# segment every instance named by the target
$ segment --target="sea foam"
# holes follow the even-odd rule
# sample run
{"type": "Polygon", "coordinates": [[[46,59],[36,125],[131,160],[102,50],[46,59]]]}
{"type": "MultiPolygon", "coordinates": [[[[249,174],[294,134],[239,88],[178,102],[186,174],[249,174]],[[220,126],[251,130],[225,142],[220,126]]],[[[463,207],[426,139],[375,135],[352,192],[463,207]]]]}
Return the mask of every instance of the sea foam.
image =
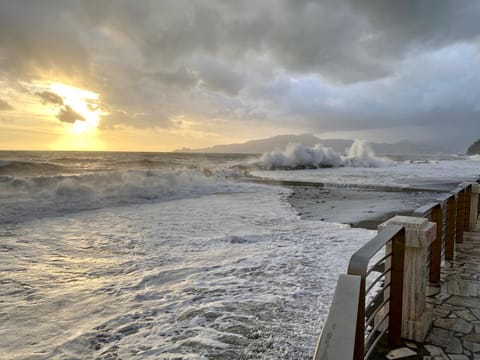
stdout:
{"type": "Polygon", "coordinates": [[[34,217],[55,216],[66,213],[115,206],[120,206],[150,202],[158,202],[186,198],[194,198],[220,192],[224,193],[246,190],[251,184],[238,185],[228,179],[230,175],[227,171],[214,172],[207,169],[198,169],[179,168],[156,170],[134,169],[96,172],[70,175],[38,176],[0,176],[0,201],[3,205],[0,209],[0,224],[21,221],[34,217]]]}
{"type": "Polygon", "coordinates": [[[374,152],[366,142],[362,140],[355,140],[348,151],[346,156],[343,156],[332,149],[321,144],[317,144],[311,148],[298,144],[288,144],[285,150],[276,150],[262,154],[259,160],[253,162],[253,165],[269,170],[280,169],[300,169],[311,168],[334,167],[381,167],[393,165],[394,161],[376,156],[374,152]]]}

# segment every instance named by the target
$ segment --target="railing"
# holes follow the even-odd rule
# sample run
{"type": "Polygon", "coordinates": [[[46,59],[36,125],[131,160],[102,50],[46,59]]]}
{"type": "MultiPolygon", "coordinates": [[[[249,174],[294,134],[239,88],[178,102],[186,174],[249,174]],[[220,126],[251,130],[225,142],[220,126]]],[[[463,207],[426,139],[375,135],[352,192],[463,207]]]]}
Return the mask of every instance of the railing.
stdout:
{"type": "MultiPolygon", "coordinates": [[[[404,227],[399,225],[389,225],[373,239],[352,255],[348,269],[348,274],[340,276],[331,308],[318,342],[313,360],[342,359],[368,359],[381,339],[388,334],[388,341],[391,346],[401,345],[403,300],[404,265],[410,260],[405,258],[405,246],[406,231],[404,227]]],[[[436,235],[429,247],[426,261],[428,281],[435,283],[440,283],[441,268],[443,261],[454,259],[456,243],[462,243],[465,231],[472,230],[472,221],[476,221],[480,207],[480,196],[472,197],[472,183],[463,183],[449,193],[442,194],[434,201],[415,210],[412,216],[425,218],[436,224],[436,235]],[[471,214],[471,208],[477,213],[471,214]]],[[[480,178],[475,181],[480,184],[480,178]]]]}
{"type": "Polygon", "coordinates": [[[405,243],[405,230],[402,226],[390,225],[373,239],[356,252],[351,258],[348,269],[348,275],[340,276],[330,312],[320,338],[314,358],[319,359],[362,359],[369,356],[380,339],[388,330],[389,342],[393,345],[399,345],[401,340],[401,329],[403,286],[403,274],[405,243]],[[353,356],[343,357],[334,350],[351,351],[353,356]],[[356,293],[351,295],[352,289],[346,287],[348,283],[355,284],[356,293]],[[336,333],[342,340],[341,347],[334,341],[336,333]],[[377,291],[382,280],[384,284],[381,291],[377,291]],[[386,248],[385,255],[379,251],[386,248]],[[393,308],[397,311],[387,311],[393,308]],[[374,262],[370,264],[372,258],[374,262]],[[356,327],[352,326],[356,322],[356,327]]]}

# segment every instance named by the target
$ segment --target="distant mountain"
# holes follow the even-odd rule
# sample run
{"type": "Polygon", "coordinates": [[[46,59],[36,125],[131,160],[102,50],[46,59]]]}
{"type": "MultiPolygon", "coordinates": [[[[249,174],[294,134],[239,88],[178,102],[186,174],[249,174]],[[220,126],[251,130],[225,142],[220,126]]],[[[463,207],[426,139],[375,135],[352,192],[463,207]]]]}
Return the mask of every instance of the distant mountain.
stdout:
{"type": "Polygon", "coordinates": [[[467,151],[467,155],[476,155],[480,154],[480,139],[479,139],[474,142],[474,143],[470,145],[467,151]]]}
{"type": "MultiPolygon", "coordinates": [[[[259,140],[251,140],[244,143],[236,144],[220,145],[199,149],[192,149],[184,148],[176,151],[181,152],[212,153],[262,153],[278,149],[283,149],[290,143],[298,143],[308,147],[312,147],[316,144],[320,143],[327,147],[332,147],[337,153],[344,153],[352,144],[354,140],[342,139],[321,139],[311,134],[303,134],[301,135],[281,135],[259,140]]],[[[406,141],[394,143],[370,143],[373,150],[380,155],[394,155],[417,154],[444,154],[450,152],[439,147],[435,147],[406,141]]]]}

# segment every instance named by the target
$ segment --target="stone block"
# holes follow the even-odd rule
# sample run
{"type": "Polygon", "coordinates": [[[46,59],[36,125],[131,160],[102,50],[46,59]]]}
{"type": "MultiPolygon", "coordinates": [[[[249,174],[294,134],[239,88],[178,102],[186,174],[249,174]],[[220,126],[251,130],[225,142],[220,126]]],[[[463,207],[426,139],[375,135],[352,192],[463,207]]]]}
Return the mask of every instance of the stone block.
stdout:
{"type": "Polygon", "coordinates": [[[473,353],[479,352],[480,350],[480,335],[476,334],[472,334],[465,336],[463,339],[464,347],[469,350],[473,353]]]}
{"type": "Polygon", "coordinates": [[[451,341],[446,348],[446,350],[445,351],[450,354],[462,354],[463,352],[463,347],[461,342],[458,338],[454,337],[453,337],[451,341]]]}
{"type": "Polygon", "coordinates": [[[450,359],[451,360],[469,360],[469,358],[465,355],[449,354],[448,355],[450,359]]]}
{"type": "Polygon", "coordinates": [[[439,319],[434,322],[434,326],[449,330],[455,332],[459,332],[465,334],[467,334],[471,332],[473,328],[473,325],[463,319],[439,319]]]}
{"type": "Polygon", "coordinates": [[[399,359],[416,355],[417,353],[407,347],[405,347],[401,348],[395,349],[389,352],[386,356],[387,359],[399,359]]]}
{"type": "MultiPolygon", "coordinates": [[[[474,297],[473,297],[452,296],[447,300],[445,301],[449,304],[464,307],[480,309],[480,298],[474,297]]],[[[457,310],[465,310],[461,308],[457,310]]]]}
{"type": "Polygon", "coordinates": [[[470,322],[476,320],[476,317],[470,313],[471,312],[467,309],[460,311],[456,311],[454,312],[458,317],[470,322]]]}
{"type": "Polygon", "coordinates": [[[478,280],[465,279],[463,276],[456,275],[449,278],[446,284],[446,288],[447,292],[453,295],[468,296],[480,296],[480,281],[478,280]]]}
{"type": "Polygon", "coordinates": [[[448,356],[445,354],[443,350],[439,347],[434,346],[430,345],[425,345],[425,349],[432,355],[433,359],[444,360],[449,360],[448,356]]]}
{"type": "Polygon", "coordinates": [[[437,346],[446,347],[451,343],[454,336],[452,332],[445,329],[440,328],[436,327],[433,327],[429,335],[428,336],[427,341],[433,345],[437,346]]]}

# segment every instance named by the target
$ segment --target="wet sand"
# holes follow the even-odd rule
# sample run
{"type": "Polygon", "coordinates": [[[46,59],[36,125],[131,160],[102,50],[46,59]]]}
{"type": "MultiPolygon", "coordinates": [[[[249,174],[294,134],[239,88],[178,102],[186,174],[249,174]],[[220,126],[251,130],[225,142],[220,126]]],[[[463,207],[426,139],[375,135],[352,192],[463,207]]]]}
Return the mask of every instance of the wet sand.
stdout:
{"type": "Polygon", "coordinates": [[[376,229],[377,225],[396,215],[410,215],[412,211],[438,197],[439,193],[430,191],[403,191],[393,192],[359,189],[327,188],[292,185],[293,193],[288,197],[288,201],[303,219],[308,219],[349,224],[353,227],[359,227],[369,229],[376,229]]]}

